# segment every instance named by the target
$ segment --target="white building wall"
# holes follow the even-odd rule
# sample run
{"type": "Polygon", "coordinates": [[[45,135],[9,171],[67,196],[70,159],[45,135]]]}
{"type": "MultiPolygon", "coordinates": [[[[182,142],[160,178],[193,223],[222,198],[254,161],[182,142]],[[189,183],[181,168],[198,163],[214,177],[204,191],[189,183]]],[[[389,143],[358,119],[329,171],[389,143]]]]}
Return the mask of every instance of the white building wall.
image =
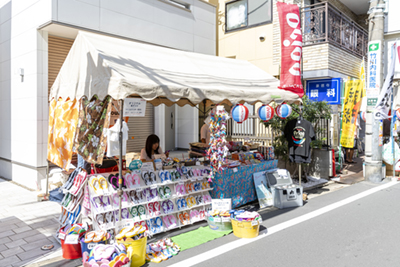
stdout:
{"type": "MultiPolygon", "coordinates": [[[[65,38],[65,32],[56,28],[39,30],[41,26],[53,23],[63,25],[65,29],[84,29],[148,42],[177,49],[215,55],[216,40],[215,7],[200,0],[184,0],[191,5],[191,10],[187,11],[167,3],[163,0],[0,0],[0,177],[11,179],[30,188],[36,189],[45,175],[45,170],[47,151],[48,103],[47,86],[48,62],[47,37],[49,33],[65,38]],[[18,69],[24,69],[23,81],[19,74],[18,69]]],[[[189,142],[197,141],[198,129],[198,120],[197,109],[188,107],[177,108],[177,120],[184,125],[177,132],[177,147],[187,148],[189,142]]],[[[162,135],[164,123],[156,118],[156,131],[162,135]]],[[[156,115],[164,112],[157,110],[156,115]]]]}
{"type": "Polygon", "coordinates": [[[43,102],[47,97],[47,34],[36,30],[38,26],[51,19],[51,0],[26,0],[22,1],[0,1],[0,79],[1,83],[0,106],[0,176],[10,178],[19,183],[31,188],[36,188],[45,173],[45,159],[43,155],[43,149],[47,140],[46,134],[47,130],[47,102],[43,102]],[[23,69],[24,76],[19,76],[19,69],[23,69]]]}
{"type": "Polygon", "coordinates": [[[400,17],[398,13],[400,9],[400,1],[398,0],[388,0],[388,12],[386,20],[387,24],[386,28],[386,32],[389,33],[400,32],[400,17]]]}

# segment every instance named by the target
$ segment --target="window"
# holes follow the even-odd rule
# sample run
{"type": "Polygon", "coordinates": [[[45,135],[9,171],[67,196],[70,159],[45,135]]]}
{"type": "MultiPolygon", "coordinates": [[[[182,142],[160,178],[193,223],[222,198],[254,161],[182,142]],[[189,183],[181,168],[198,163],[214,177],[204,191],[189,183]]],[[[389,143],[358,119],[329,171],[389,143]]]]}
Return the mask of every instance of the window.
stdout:
{"type": "Polygon", "coordinates": [[[226,32],[247,28],[258,26],[263,24],[267,24],[272,22],[272,0],[236,0],[226,3],[225,10],[226,32]]]}

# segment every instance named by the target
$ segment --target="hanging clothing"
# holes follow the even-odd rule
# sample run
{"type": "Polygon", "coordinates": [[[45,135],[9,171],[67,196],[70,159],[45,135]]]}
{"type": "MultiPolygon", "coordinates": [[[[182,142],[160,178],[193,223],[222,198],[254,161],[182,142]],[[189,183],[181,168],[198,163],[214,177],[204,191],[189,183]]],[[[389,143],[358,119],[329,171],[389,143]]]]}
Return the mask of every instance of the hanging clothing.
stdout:
{"type": "Polygon", "coordinates": [[[285,137],[288,142],[289,152],[289,158],[291,162],[300,163],[311,163],[311,148],[310,144],[312,140],[315,140],[315,134],[314,129],[312,125],[309,121],[302,119],[301,120],[297,119],[293,119],[286,124],[284,132],[285,137]]]}
{"type": "Polygon", "coordinates": [[[49,107],[49,120],[48,143],[48,152],[47,156],[48,160],[65,170],[68,170],[73,154],[73,142],[78,120],[79,108],[79,103],[76,99],[64,101],[60,99],[60,101],[52,100],[49,107]]]}
{"type": "MultiPolygon", "coordinates": [[[[119,156],[120,147],[119,142],[120,120],[121,119],[118,119],[113,127],[107,129],[107,157],[118,156],[119,156]]],[[[126,150],[128,137],[128,133],[129,129],[126,122],[124,120],[123,122],[122,130],[123,134],[122,140],[123,142],[122,147],[123,147],[122,151],[122,155],[126,155],[126,150]]]]}
{"type": "Polygon", "coordinates": [[[100,100],[97,96],[93,96],[90,102],[86,97],[82,97],[81,102],[81,106],[79,114],[78,126],[77,127],[74,148],[78,154],[82,156],[85,161],[94,164],[102,164],[107,142],[106,131],[109,126],[109,121],[111,110],[111,97],[107,96],[104,100],[100,100]]]}

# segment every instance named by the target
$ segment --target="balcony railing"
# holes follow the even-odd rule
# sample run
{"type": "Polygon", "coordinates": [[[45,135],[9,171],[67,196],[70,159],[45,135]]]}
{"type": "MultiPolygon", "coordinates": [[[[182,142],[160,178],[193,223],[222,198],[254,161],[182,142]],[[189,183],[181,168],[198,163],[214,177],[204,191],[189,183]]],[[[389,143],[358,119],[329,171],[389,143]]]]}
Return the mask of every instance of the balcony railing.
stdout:
{"type": "Polygon", "coordinates": [[[361,57],[366,56],[368,41],[368,32],[363,29],[356,23],[327,2],[324,2],[308,6],[302,8],[303,42],[303,46],[307,46],[325,43],[331,43],[357,56],[361,57]]]}

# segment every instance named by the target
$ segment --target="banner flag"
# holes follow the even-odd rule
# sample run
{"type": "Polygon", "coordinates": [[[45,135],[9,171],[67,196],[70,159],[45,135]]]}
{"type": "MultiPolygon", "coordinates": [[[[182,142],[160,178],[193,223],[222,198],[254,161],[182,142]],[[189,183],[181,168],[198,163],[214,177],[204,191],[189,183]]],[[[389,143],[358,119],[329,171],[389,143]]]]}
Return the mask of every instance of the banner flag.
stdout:
{"type": "Polygon", "coordinates": [[[366,87],[365,71],[364,66],[364,56],[361,63],[359,78],[361,80],[362,92],[362,100],[361,105],[360,112],[366,112],[367,110],[367,104],[366,87]]]}
{"type": "Polygon", "coordinates": [[[348,148],[353,148],[355,139],[354,140],[354,135],[356,127],[357,118],[361,104],[361,99],[362,91],[361,80],[352,80],[346,82],[345,87],[345,99],[343,105],[344,105],[342,119],[342,130],[340,142],[341,146],[348,148]]]}
{"type": "Polygon", "coordinates": [[[298,94],[300,98],[303,97],[304,93],[303,87],[301,81],[301,72],[302,42],[302,34],[301,30],[299,8],[297,5],[278,2],[277,3],[280,24],[281,38],[281,63],[280,84],[279,88],[298,94]]]}
{"type": "Polygon", "coordinates": [[[392,60],[390,65],[388,69],[388,72],[377,102],[374,112],[375,119],[384,119],[388,118],[388,114],[391,107],[392,98],[393,90],[393,81],[395,68],[396,54],[396,43],[394,43],[391,50],[391,54],[392,60]]]}

